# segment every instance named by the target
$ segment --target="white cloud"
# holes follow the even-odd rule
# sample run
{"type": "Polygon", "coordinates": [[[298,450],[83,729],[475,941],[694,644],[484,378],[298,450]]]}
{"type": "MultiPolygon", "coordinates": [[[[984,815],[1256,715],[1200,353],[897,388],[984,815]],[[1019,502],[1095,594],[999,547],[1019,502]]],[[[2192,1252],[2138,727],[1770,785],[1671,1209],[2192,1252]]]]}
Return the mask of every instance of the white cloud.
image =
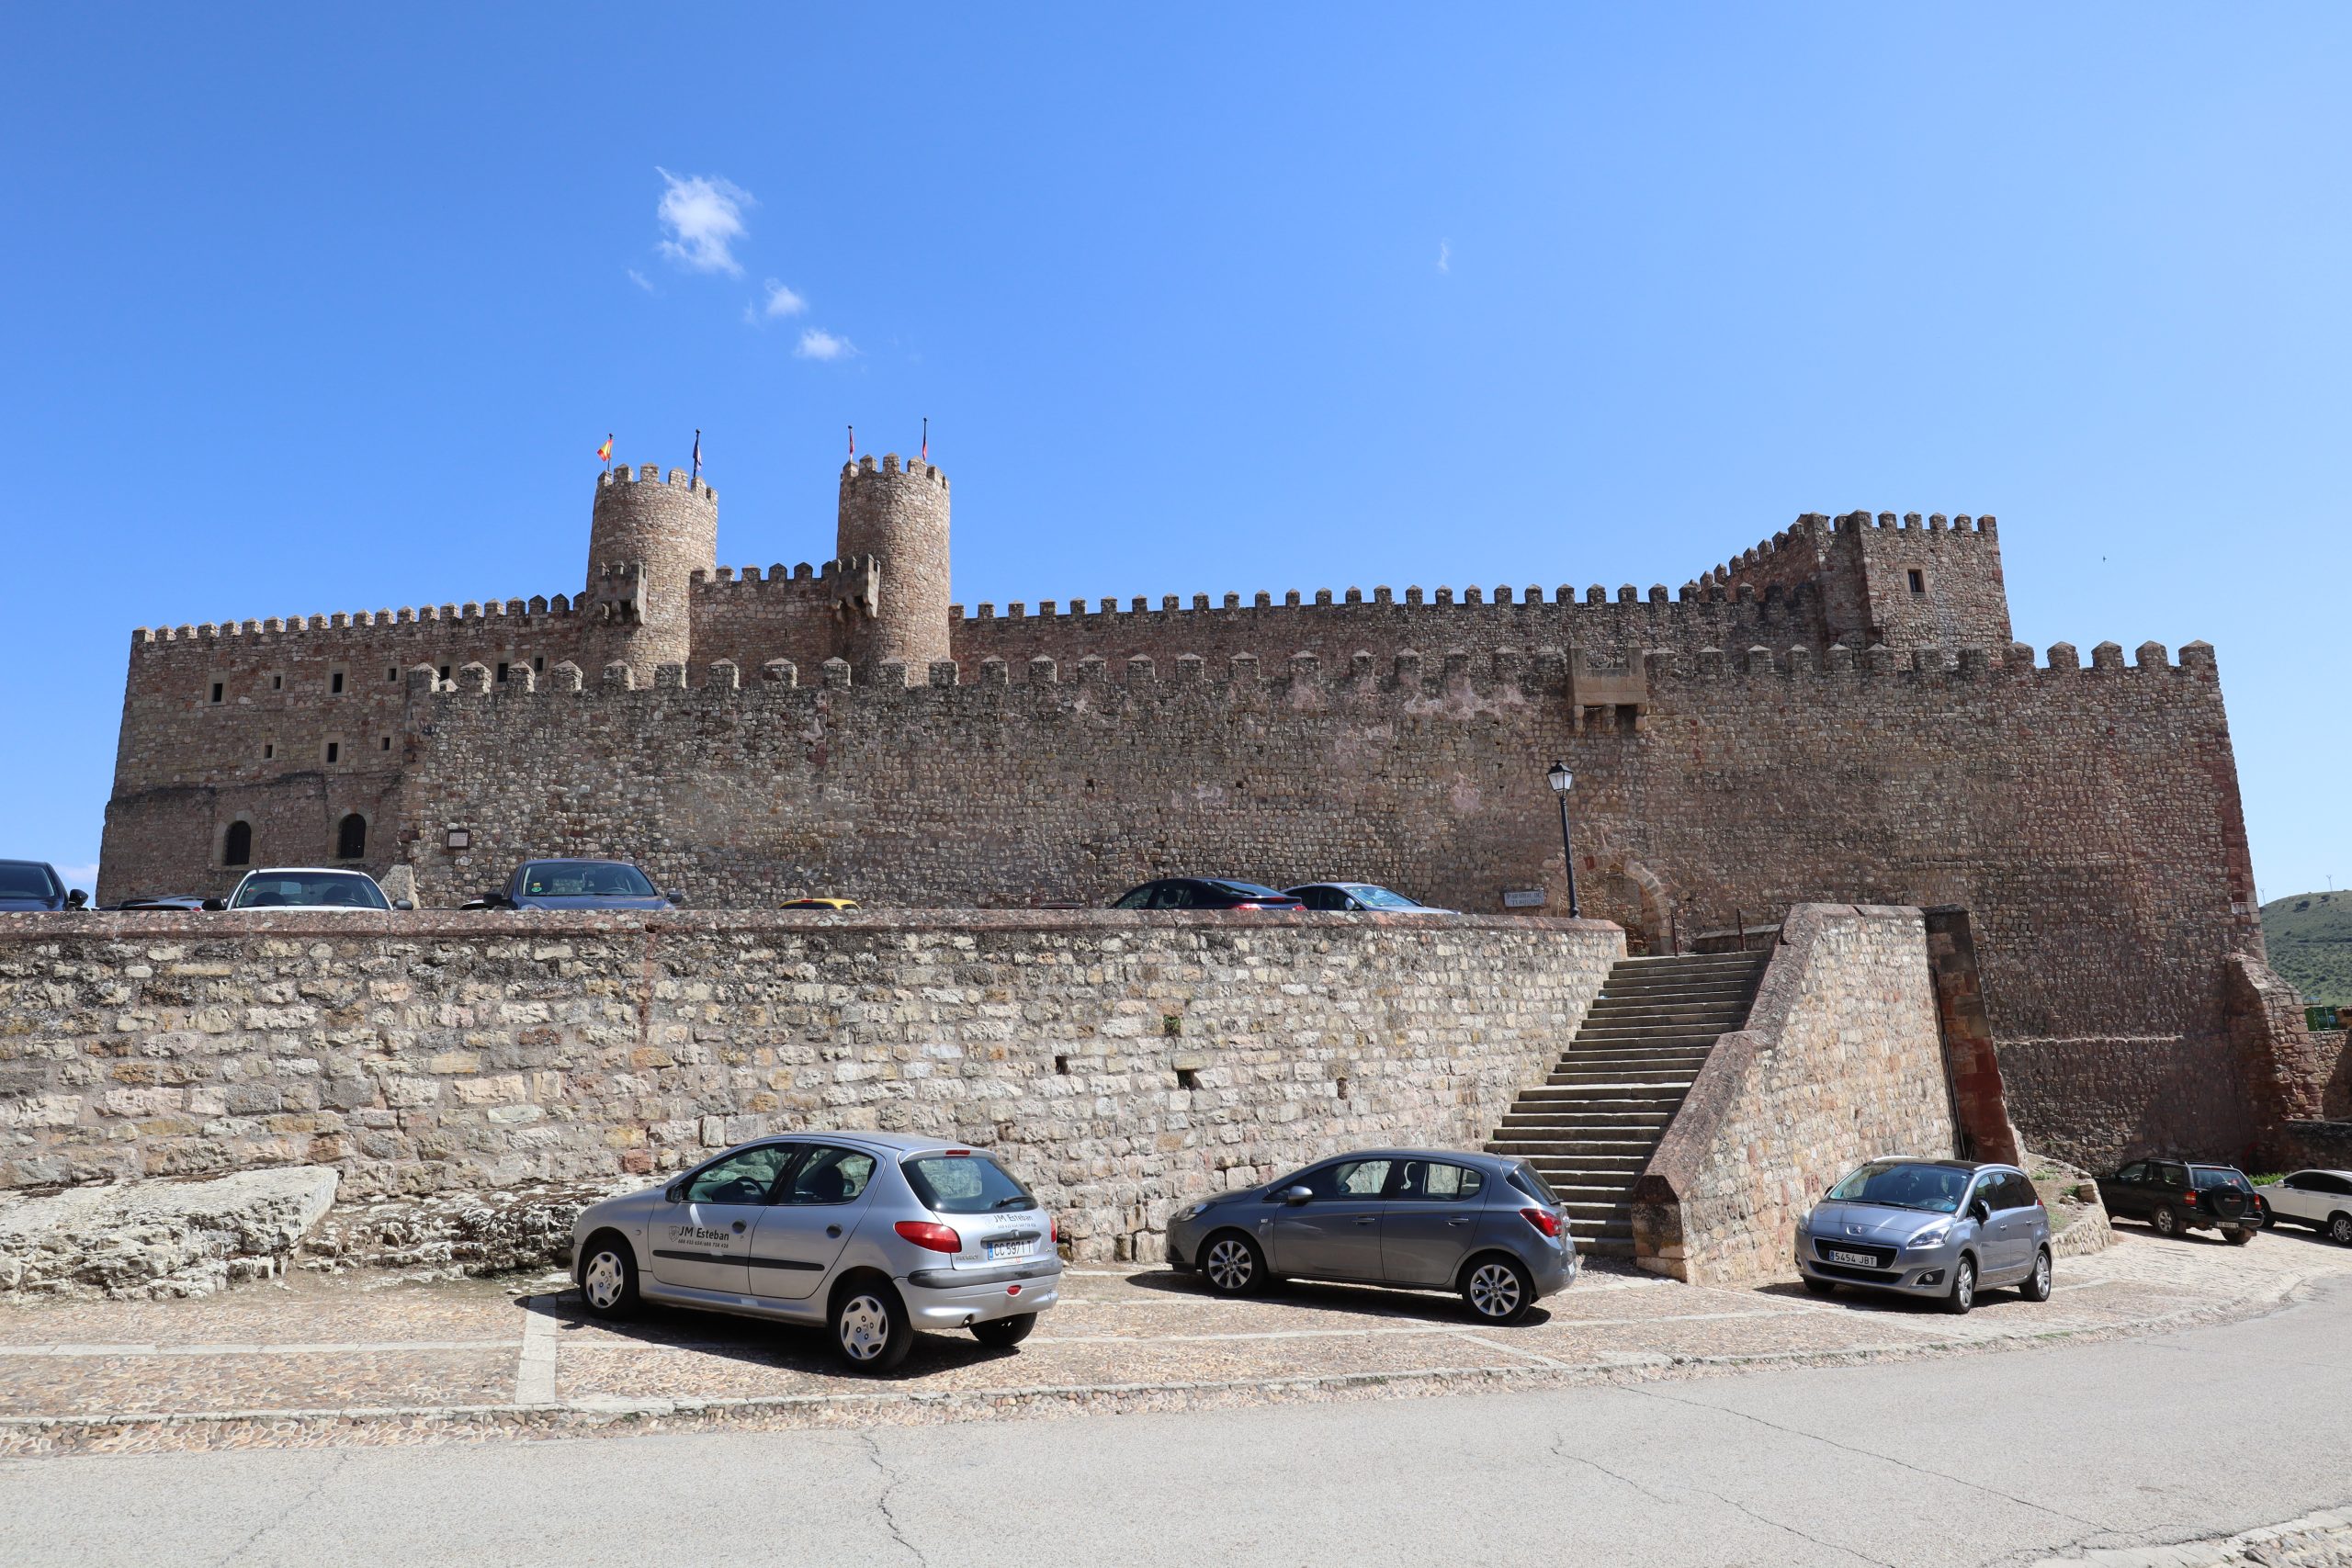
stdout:
{"type": "Polygon", "coordinates": [[[660,253],[690,270],[741,276],[742,269],[731,253],[731,245],[747,232],[742,218],[743,208],[757,205],[752,195],[721,177],[695,175],[681,177],[657,166],[666,186],[656,211],[666,236],[658,246],[660,253]]]}
{"type": "Polygon", "coordinates": [[[1450,241],[1442,240],[1436,264],[1436,270],[1442,274],[1450,272],[1451,247],[1450,241]]]}
{"type": "Polygon", "coordinates": [[[856,355],[857,350],[850,341],[818,328],[804,329],[795,352],[797,356],[823,361],[830,361],[856,355]]]}
{"type": "Polygon", "coordinates": [[[807,308],[805,299],[778,280],[771,278],[765,281],[766,297],[763,310],[764,316],[771,319],[797,315],[807,308]]]}
{"type": "Polygon", "coordinates": [[[639,272],[633,268],[625,268],[626,275],[633,284],[649,293],[656,292],[654,285],[639,272]]]}

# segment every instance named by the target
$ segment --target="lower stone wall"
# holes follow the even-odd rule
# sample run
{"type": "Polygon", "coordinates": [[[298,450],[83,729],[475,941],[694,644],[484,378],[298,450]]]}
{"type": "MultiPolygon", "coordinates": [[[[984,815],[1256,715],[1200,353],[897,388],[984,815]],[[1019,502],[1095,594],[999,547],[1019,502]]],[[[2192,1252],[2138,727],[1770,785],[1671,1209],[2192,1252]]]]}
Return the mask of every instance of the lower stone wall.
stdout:
{"type": "Polygon", "coordinates": [[[311,1164],[336,1168],[346,1204],[387,1193],[473,1190],[667,1171],[767,1130],[828,1126],[918,1131],[995,1146],[1056,1207],[1078,1258],[1158,1257],[1167,1213],[1184,1196],[1256,1182],[1351,1144],[1476,1145],[1562,1050],[1625,943],[1615,925],[1551,919],[945,911],[890,917],[753,912],[640,916],[421,913],[381,916],[0,916],[0,1188],[311,1164]]]}
{"type": "Polygon", "coordinates": [[[2125,1160],[2154,1155],[2238,1161],[2246,1157],[2260,1131],[2239,1052],[2227,1042],[2187,1040],[2174,1035],[2004,1041],[1997,1051],[2010,1110],[2026,1145],[2096,1172],[2109,1172],[2125,1160]]]}
{"type": "Polygon", "coordinates": [[[2352,1057],[2346,1053],[2346,1030],[2314,1031],[2308,1036],[2322,1086],[2322,1115],[2341,1120],[2352,1117],[2352,1057]]]}
{"type": "Polygon", "coordinates": [[[1635,1188],[1634,1207],[1636,1260],[1645,1269],[1698,1283],[1732,1283],[1791,1274],[1795,1225],[1826,1189],[1862,1159],[1889,1153],[1949,1157],[1956,1138],[1922,911],[1913,908],[1803,904],[1792,910],[1743,1030],[1721,1037],[1635,1188]]]}

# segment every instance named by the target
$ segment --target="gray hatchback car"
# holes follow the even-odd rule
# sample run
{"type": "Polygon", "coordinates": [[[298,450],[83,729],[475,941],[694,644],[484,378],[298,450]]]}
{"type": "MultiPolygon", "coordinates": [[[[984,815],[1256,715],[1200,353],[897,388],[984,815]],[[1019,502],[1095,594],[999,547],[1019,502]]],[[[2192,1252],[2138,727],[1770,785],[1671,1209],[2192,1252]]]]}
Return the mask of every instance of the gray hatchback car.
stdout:
{"type": "Polygon", "coordinates": [[[1008,1348],[1028,1337],[1038,1313],[1056,1304],[1061,1270],[1056,1224],[1026,1188],[983,1150],[889,1133],[809,1133],[769,1136],[732,1148],[659,1188],[608,1199],[585,1210],[574,1224],[574,1269],[587,1309],[595,1317],[624,1316],[641,1300],[828,1327],[840,1359],[858,1371],[887,1372],[903,1361],[916,1331],[969,1328],[984,1345],[1008,1348]]]}
{"type": "Polygon", "coordinates": [[[1491,1155],[1410,1149],[1359,1151],[1323,1161],[1268,1185],[1190,1202],[1171,1216],[1167,1259],[1176,1269],[1197,1272],[1221,1295],[1249,1294],[1285,1277],[1460,1292],[1475,1317],[1493,1325],[1517,1322],[1542,1297],[1566,1289],[1578,1267],[1566,1215],[1539,1174],[1522,1160],[1491,1155]]]}
{"type": "Polygon", "coordinates": [[[2046,1211],[2030,1179],[2018,1168],[2003,1164],[1888,1157],[1865,1163],[1832,1187],[1797,1228],[1795,1261],[1807,1291],[1828,1295],[1841,1284],[1938,1300],[1949,1313],[1966,1314],[1983,1287],[2017,1285],[2027,1301],[2046,1302],[2052,1292],[2051,1235],[2046,1211]]]}

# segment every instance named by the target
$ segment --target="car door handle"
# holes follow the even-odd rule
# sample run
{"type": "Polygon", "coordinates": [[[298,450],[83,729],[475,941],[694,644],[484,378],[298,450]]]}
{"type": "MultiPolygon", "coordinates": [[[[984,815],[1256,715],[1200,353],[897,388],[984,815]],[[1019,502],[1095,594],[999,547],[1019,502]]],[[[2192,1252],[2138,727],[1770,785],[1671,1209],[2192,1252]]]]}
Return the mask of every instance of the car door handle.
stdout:
{"type": "Polygon", "coordinates": [[[733,1223],[732,1228],[735,1233],[741,1234],[746,1230],[746,1223],[739,1220],[733,1223]]]}
{"type": "Polygon", "coordinates": [[[828,1237],[836,1238],[840,1237],[842,1233],[841,1227],[837,1224],[831,1224],[827,1227],[826,1234],[828,1237]]]}
{"type": "Polygon", "coordinates": [[[1450,1218],[1447,1223],[1449,1226],[1457,1227],[1467,1225],[1471,1223],[1468,1216],[1450,1218]]]}
{"type": "Polygon", "coordinates": [[[1355,1223],[1360,1225],[1369,1225],[1376,1223],[1377,1216],[1370,1215],[1361,1215],[1356,1217],[1355,1223]]]}

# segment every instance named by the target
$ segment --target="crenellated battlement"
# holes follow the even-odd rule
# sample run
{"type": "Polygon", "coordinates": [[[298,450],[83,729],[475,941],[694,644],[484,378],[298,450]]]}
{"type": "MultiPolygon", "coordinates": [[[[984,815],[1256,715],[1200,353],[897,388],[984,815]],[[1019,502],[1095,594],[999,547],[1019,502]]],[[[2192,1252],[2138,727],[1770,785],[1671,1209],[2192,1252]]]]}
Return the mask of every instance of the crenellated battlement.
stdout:
{"type": "Polygon", "coordinates": [[[714,508],[717,502],[716,492],[707,483],[686,469],[673,468],[664,472],[658,464],[643,464],[635,468],[625,463],[616,463],[612,468],[598,474],[596,484],[600,496],[606,491],[637,485],[661,486],[682,491],[714,508]]]}
{"type": "Polygon", "coordinates": [[[695,570],[689,579],[696,593],[716,600],[746,593],[805,591],[822,598],[837,591],[840,585],[872,572],[873,557],[829,560],[814,564],[804,561],[788,568],[781,562],[767,568],[763,578],[761,567],[752,564],[739,568],[722,566],[710,572],[695,570]]]}
{"type": "Polygon", "coordinates": [[[409,691],[440,699],[482,696],[501,702],[628,696],[652,699],[662,693],[823,692],[899,702],[912,694],[1075,691],[1102,687],[1159,695],[1193,692],[1222,700],[1266,693],[1408,696],[1442,704],[1452,695],[1524,701],[1554,698],[1577,707],[1623,705],[1640,691],[1756,680],[1965,684],[2002,681],[2049,683],[2219,679],[2214,649],[2201,639],[2182,646],[2175,661],[2160,642],[2143,643],[2127,664],[2120,644],[2100,643],[2086,668],[2073,643],[2052,643],[2042,660],[2029,644],[1958,650],[1792,647],[1645,650],[1636,659],[1609,660],[1558,647],[1498,650],[1484,658],[1461,649],[1401,652],[1385,660],[1363,650],[1338,660],[1306,650],[1272,659],[1238,652],[1216,660],[1189,652],[1173,658],[984,659],[970,670],[951,660],[916,670],[894,660],[865,674],[838,658],[809,670],[780,659],[749,673],[732,660],[696,668],[664,663],[643,682],[625,664],[610,664],[594,679],[570,660],[555,664],[542,678],[493,684],[488,668],[474,663],[445,682],[428,665],[413,671],[409,691]]]}
{"type": "Polygon", "coordinates": [[[1091,609],[1082,596],[1065,601],[1043,600],[1032,614],[1028,602],[1010,602],[1001,615],[994,603],[981,603],[973,612],[959,604],[949,605],[950,620],[959,624],[1009,620],[1115,621],[1121,618],[1242,614],[1250,612],[1385,607],[1405,610],[1526,606],[1587,607],[1705,602],[1719,603],[1799,602],[1809,592],[1802,587],[1744,594],[1720,581],[1691,581],[1672,593],[1664,584],[1652,584],[1645,591],[1629,582],[1611,590],[1595,582],[1580,592],[1571,583],[1548,591],[1542,584],[1464,587],[1459,594],[1448,584],[1427,590],[1414,584],[1398,592],[1386,585],[1340,590],[1285,591],[1278,604],[1271,592],[1258,591],[1245,603],[1240,593],[1228,591],[1213,603],[1211,594],[1161,595],[1156,606],[1148,596],[1134,596],[1125,603],[1105,595],[1091,609]]]}
{"type": "Polygon", "coordinates": [[[846,461],[841,472],[841,482],[845,487],[872,483],[892,482],[932,486],[943,492],[948,491],[949,482],[943,469],[919,458],[902,463],[898,453],[886,453],[878,459],[872,454],[846,461]]]}
{"type": "Polygon", "coordinates": [[[134,654],[141,648],[161,644],[266,638],[289,636],[344,637],[357,643],[362,633],[372,646],[385,632],[404,630],[436,636],[454,624],[571,619],[577,612],[566,594],[476,602],[303,615],[248,618],[239,621],[135,628],[131,635],[134,654]]]}

